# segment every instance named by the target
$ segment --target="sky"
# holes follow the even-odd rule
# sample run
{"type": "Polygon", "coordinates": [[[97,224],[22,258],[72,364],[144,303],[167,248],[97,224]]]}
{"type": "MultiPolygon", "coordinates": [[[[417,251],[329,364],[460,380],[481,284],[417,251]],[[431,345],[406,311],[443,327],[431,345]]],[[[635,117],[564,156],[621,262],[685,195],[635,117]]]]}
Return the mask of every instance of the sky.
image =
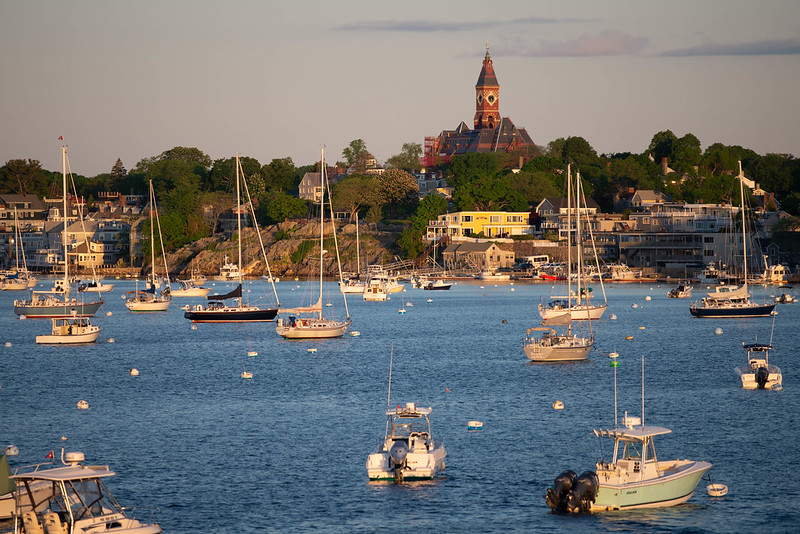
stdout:
{"type": "Polygon", "coordinates": [[[11,159],[36,159],[48,170],[61,171],[60,136],[67,142],[72,171],[89,177],[109,171],[119,157],[127,169],[174,146],[197,147],[215,160],[239,153],[264,163],[289,156],[297,166],[315,162],[323,145],[329,162],[341,158],[342,151],[353,139],[362,139],[379,162],[401,152],[403,143],[418,142],[465,122],[472,127],[476,83],[487,43],[500,86],[499,110],[542,146],[559,137],[582,136],[600,153],[644,152],[655,133],[669,129],[679,137],[691,132],[705,148],[715,142],[746,147],[760,153],[800,154],[800,3],[796,0],[627,0],[547,1],[525,0],[459,1],[307,0],[0,0],[0,165],[11,159]]]}

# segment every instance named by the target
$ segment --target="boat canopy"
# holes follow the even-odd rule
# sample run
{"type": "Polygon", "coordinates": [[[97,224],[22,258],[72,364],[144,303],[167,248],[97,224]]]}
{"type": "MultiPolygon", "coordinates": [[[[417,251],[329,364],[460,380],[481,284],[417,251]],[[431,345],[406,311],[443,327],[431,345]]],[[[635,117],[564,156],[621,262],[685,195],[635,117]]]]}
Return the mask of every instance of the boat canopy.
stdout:
{"type": "Polygon", "coordinates": [[[774,349],[770,344],[762,344],[758,343],[748,344],[743,343],[743,348],[749,351],[764,351],[764,352],[774,349]]]}
{"type": "Polygon", "coordinates": [[[404,406],[399,404],[395,409],[388,409],[385,415],[389,416],[412,417],[421,417],[429,415],[432,413],[432,408],[417,407],[414,403],[409,403],[404,406]]]}
{"type": "Polygon", "coordinates": [[[595,435],[599,437],[607,437],[621,441],[644,441],[650,437],[667,434],[672,432],[671,430],[663,427],[651,426],[642,426],[633,428],[621,428],[605,430],[606,429],[594,430],[595,435]]]}
{"type": "Polygon", "coordinates": [[[13,475],[9,478],[19,481],[24,481],[43,480],[56,482],[110,477],[115,475],[115,472],[111,471],[108,466],[93,466],[75,465],[24,473],[13,475]]]}
{"type": "Polygon", "coordinates": [[[214,301],[224,300],[232,298],[242,298],[242,287],[240,283],[234,290],[226,294],[218,295],[208,295],[205,297],[209,300],[216,300],[214,301]]]}

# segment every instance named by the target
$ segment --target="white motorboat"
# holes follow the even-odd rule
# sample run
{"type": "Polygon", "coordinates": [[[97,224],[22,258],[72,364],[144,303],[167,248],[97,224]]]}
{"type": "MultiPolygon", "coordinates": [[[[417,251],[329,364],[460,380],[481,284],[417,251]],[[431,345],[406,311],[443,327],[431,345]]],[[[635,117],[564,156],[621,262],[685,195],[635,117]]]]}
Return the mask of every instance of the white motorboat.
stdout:
{"type": "Polygon", "coordinates": [[[780,368],[769,363],[769,351],[774,349],[771,344],[765,344],[757,343],[747,344],[743,343],[743,347],[747,352],[747,364],[743,366],[735,368],[736,373],[740,376],[743,389],[767,389],[778,390],[782,389],[782,376],[780,368]]]}
{"type": "MultiPolygon", "coordinates": [[[[321,149],[321,185],[323,192],[320,199],[319,274],[319,292],[317,301],[309,307],[297,308],[285,311],[297,315],[291,315],[287,318],[279,317],[275,332],[282,337],[288,339],[317,339],[342,337],[345,333],[350,324],[349,310],[347,306],[346,293],[342,292],[346,314],[346,318],[342,320],[324,316],[322,312],[324,257],[326,251],[324,247],[324,220],[326,191],[329,199],[332,214],[333,210],[325,170],[324,149],[321,149]]],[[[343,282],[338,244],[336,237],[335,225],[332,224],[336,259],[339,271],[340,288],[343,282]]]]}
{"type": "MultiPolygon", "coordinates": [[[[30,299],[14,300],[14,313],[20,316],[24,315],[29,318],[89,317],[93,316],[104,302],[101,298],[90,302],[70,297],[69,258],[69,244],[67,239],[62,239],[63,243],[64,263],[64,275],[63,280],[56,280],[53,289],[48,291],[33,291],[30,299]]],[[[62,144],[62,180],[64,224],[64,234],[66,237],[68,224],[67,187],[67,146],[62,144]]]]}
{"type": "MultiPolygon", "coordinates": [[[[588,512],[674,506],[688,501],[694,493],[701,478],[712,467],[709,462],[683,459],[661,461],[657,460],[654,438],[672,432],[667,428],[645,425],[642,418],[624,415],[621,427],[616,424],[616,388],[616,353],[611,353],[612,365],[615,370],[615,428],[607,430],[594,430],[595,437],[613,440],[613,455],[610,461],[602,460],[596,463],[596,471],[588,471],[579,476],[573,471],[565,471],[555,479],[553,488],[549,489],[545,498],[549,507],[555,511],[588,512]]],[[[644,413],[644,400],[642,400],[642,413],[644,413]]]]}
{"type": "Polygon", "coordinates": [[[380,279],[370,279],[366,287],[363,292],[363,300],[368,301],[385,301],[387,298],[387,291],[383,283],[380,279]]]}
{"type": "Polygon", "coordinates": [[[147,290],[141,291],[127,291],[124,296],[126,306],[132,312],[155,312],[167,310],[172,302],[169,274],[160,223],[152,181],[149,182],[150,203],[150,246],[151,256],[150,273],[147,290]],[[164,267],[164,276],[165,288],[159,291],[161,281],[156,273],[154,227],[157,226],[164,267]]]}
{"type": "Polygon", "coordinates": [[[504,273],[492,270],[484,270],[479,275],[479,279],[485,281],[510,281],[511,277],[509,273],[504,273]]]}
{"type": "Polygon", "coordinates": [[[406,405],[387,410],[387,429],[384,437],[378,444],[375,452],[369,455],[366,464],[369,480],[384,480],[400,482],[411,480],[431,479],[445,468],[446,452],[443,443],[434,441],[431,429],[430,416],[432,409],[419,407],[414,403],[407,403],[406,405]]]}
{"type": "Polygon", "coordinates": [[[690,298],[692,294],[693,288],[690,284],[679,284],[677,287],[672,289],[667,293],[667,297],[672,298],[690,298]]]}
{"type": "Polygon", "coordinates": [[[220,271],[218,275],[214,277],[214,280],[219,281],[238,281],[241,277],[242,273],[241,273],[238,265],[230,262],[229,257],[225,254],[223,263],[220,269],[220,271]]]}
{"type": "Polygon", "coordinates": [[[62,450],[62,466],[15,474],[10,477],[18,487],[14,523],[15,532],[36,533],[90,534],[100,532],[111,534],[157,534],[163,531],[156,523],[148,524],[135,519],[118,503],[105,484],[105,480],[116,474],[107,466],[83,465],[84,455],[79,452],[67,453],[64,461],[62,450]]]}
{"type": "Polygon", "coordinates": [[[52,328],[50,334],[36,336],[36,344],[69,344],[92,343],[96,341],[102,329],[98,326],[92,325],[89,318],[77,318],[56,318],[52,319],[52,328]]]}
{"type": "Polygon", "coordinates": [[[440,279],[438,279],[434,281],[429,281],[422,286],[423,290],[449,290],[453,284],[440,279]]]}
{"type": "Polygon", "coordinates": [[[192,278],[187,280],[178,280],[179,288],[172,290],[172,297],[205,297],[211,289],[198,286],[192,278]]]}
{"type": "Polygon", "coordinates": [[[92,292],[99,293],[110,292],[113,288],[114,284],[106,283],[99,279],[94,279],[89,281],[81,283],[78,287],[78,291],[83,292],[92,292]]]}

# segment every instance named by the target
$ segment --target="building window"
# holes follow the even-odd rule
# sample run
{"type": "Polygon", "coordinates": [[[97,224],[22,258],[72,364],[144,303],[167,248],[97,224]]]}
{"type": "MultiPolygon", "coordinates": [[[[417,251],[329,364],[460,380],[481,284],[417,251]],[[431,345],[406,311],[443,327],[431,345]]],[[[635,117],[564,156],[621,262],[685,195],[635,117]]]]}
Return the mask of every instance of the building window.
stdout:
{"type": "Polygon", "coordinates": [[[464,215],[462,216],[462,220],[465,224],[466,223],[472,222],[473,218],[473,216],[469,215],[464,215]]]}

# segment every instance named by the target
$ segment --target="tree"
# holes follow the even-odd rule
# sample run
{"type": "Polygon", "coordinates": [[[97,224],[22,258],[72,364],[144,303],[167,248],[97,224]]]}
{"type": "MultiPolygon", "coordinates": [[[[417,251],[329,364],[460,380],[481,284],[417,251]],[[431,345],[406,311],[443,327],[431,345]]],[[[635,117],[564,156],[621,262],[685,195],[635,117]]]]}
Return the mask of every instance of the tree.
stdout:
{"type": "Polygon", "coordinates": [[[671,156],[671,167],[677,171],[683,173],[694,173],[694,168],[699,165],[702,154],[701,145],[699,139],[690,133],[678,139],[673,144],[673,148],[671,156]]]}
{"type": "Polygon", "coordinates": [[[210,157],[197,148],[191,147],[175,147],[166,151],[161,154],[160,159],[165,160],[173,160],[189,162],[200,166],[207,171],[212,167],[212,161],[210,157]]]}
{"type": "Polygon", "coordinates": [[[296,179],[297,174],[297,170],[291,158],[287,157],[288,158],[274,159],[268,164],[261,167],[261,173],[264,178],[266,189],[285,192],[296,192],[300,181],[296,179]]]}
{"type": "Polygon", "coordinates": [[[677,138],[674,133],[669,130],[655,133],[647,150],[647,151],[654,159],[657,164],[661,164],[662,158],[668,158],[668,162],[672,158],[675,144],[677,140],[677,138]]]}
{"type": "Polygon", "coordinates": [[[416,200],[419,192],[419,188],[416,179],[411,175],[405,171],[397,169],[389,169],[379,176],[377,180],[379,187],[379,200],[382,206],[388,207],[390,212],[390,216],[396,216],[398,211],[416,200]]]}
{"type": "Polygon", "coordinates": [[[434,220],[440,215],[446,212],[447,208],[447,200],[440,196],[435,194],[425,196],[421,199],[409,225],[405,227],[398,240],[398,245],[404,252],[406,256],[411,258],[418,257],[424,249],[424,245],[422,241],[422,236],[425,235],[429,221],[434,220]]]}
{"type": "Polygon", "coordinates": [[[236,202],[235,195],[220,191],[212,191],[203,194],[200,201],[200,205],[204,212],[209,214],[212,220],[209,226],[212,234],[216,232],[219,220],[222,214],[230,210],[236,206],[236,202]]]}
{"type": "Polygon", "coordinates": [[[36,160],[13,159],[8,161],[0,170],[0,192],[5,193],[13,193],[21,195],[34,194],[38,196],[44,196],[46,193],[46,178],[42,171],[40,162],[36,160]]]}
{"type": "Polygon", "coordinates": [[[403,143],[401,153],[393,156],[386,160],[386,167],[389,168],[399,169],[411,172],[420,168],[420,159],[423,153],[421,143],[403,143]]]}
{"type": "Polygon", "coordinates": [[[350,221],[354,220],[356,212],[380,203],[379,194],[379,185],[373,176],[354,174],[343,179],[332,187],[332,201],[335,210],[347,210],[350,214],[350,221]]]}
{"type": "Polygon", "coordinates": [[[308,204],[303,200],[280,191],[273,190],[264,192],[259,198],[259,206],[256,210],[256,215],[261,225],[272,224],[296,217],[300,217],[304,215],[308,212],[308,204]]]}
{"type": "Polygon", "coordinates": [[[111,170],[110,175],[110,181],[109,188],[115,191],[119,191],[119,187],[127,175],[127,171],[124,166],[120,158],[118,158],[115,163],[111,170]]]}
{"type": "Polygon", "coordinates": [[[358,155],[362,152],[366,152],[367,150],[366,143],[361,139],[358,139],[351,141],[348,147],[345,147],[342,152],[342,155],[349,166],[352,166],[355,162],[358,155]]]}
{"type": "Polygon", "coordinates": [[[596,165],[600,162],[596,152],[584,138],[580,137],[570,137],[565,139],[561,138],[555,140],[549,143],[546,153],[548,156],[559,159],[563,164],[586,165],[596,165]]]}
{"type": "MultiPolygon", "coordinates": [[[[207,176],[206,185],[206,189],[231,192],[235,191],[236,167],[236,157],[215,160],[207,176]]],[[[250,177],[260,174],[261,170],[261,165],[255,158],[241,156],[239,158],[245,177],[250,177]]]]}

